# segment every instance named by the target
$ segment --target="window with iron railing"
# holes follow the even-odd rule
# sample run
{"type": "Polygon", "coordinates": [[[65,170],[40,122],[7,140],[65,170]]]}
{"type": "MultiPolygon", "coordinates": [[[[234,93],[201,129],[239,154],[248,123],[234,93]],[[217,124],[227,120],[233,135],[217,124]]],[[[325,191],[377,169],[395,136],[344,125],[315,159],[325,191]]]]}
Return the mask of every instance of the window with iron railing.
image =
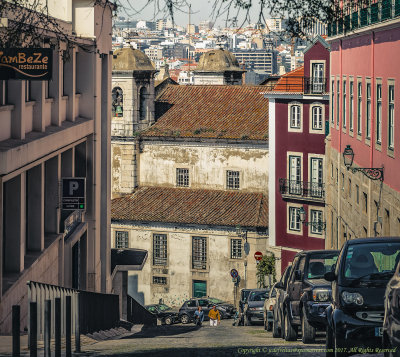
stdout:
{"type": "Polygon", "coordinates": [[[241,259],[242,257],[242,239],[231,239],[231,259],[241,259]]]}
{"type": "Polygon", "coordinates": [[[154,234],[153,237],[153,265],[159,265],[163,266],[167,265],[167,235],[165,234],[154,234]]]}
{"type": "Polygon", "coordinates": [[[129,232],[127,231],[116,231],[115,234],[115,246],[118,250],[119,249],[129,248],[129,232]]]}
{"type": "Polygon", "coordinates": [[[189,187],[189,169],[181,168],[177,168],[176,171],[176,185],[179,187],[189,187]]]}
{"type": "Polygon", "coordinates": [[[192,269],[206,270],[207,268],[207,238],[205,237],[192,237],[192,269]]]}
{"type": "Polygon", "coordinates": [[[167,283],[167,279],[166,277],[154,276],[153,277],[153,284],[166,285],[167,283]]]}
{"type": "Polygon", "coordinates": [[[238,190],[240,187],[240,175],[239,171],[234,171],[228,170],[226,173],[226,183],[227,189],[238,190]]]}

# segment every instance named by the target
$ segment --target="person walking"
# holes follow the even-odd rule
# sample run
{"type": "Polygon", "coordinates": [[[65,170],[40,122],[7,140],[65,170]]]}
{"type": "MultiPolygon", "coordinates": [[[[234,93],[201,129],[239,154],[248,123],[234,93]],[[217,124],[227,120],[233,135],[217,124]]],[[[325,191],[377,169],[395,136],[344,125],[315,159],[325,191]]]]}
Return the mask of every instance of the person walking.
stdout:
{"type": "Polygon", "coordinates": [[[213,305],[213,308],[210,310],[208,315],[210,319],[210,326],[217,326],[220,322],[220,312],[216,309],[216,305],[213,305]]]}
{"type": "Polygon", "coordinates": [[[194,314],[195,316],[195,324],[201,327],[204,320],[204,311],[203,313],[202,309],[200,305],[197,310],[196,310],[194,314]]]}

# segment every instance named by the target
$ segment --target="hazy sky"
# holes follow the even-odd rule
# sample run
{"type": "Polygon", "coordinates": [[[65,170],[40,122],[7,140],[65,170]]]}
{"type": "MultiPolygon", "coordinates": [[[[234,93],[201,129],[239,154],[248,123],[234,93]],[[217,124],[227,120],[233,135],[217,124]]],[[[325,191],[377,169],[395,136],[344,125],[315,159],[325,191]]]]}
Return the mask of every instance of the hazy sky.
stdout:
{"type": "MultiPolygon", "coordinates": [[[[148,2],[148,0],[119,0],[125,7],[129,17],[133,20],[148,20],[150,21],[166,17],[167,11],[163,8],[166,0],[154,0],[147,6],[143,8],[148,2]],[[161,9],[161,13],[157,13],[156,5],[158,4],[161,9]]],[[[213,6],[216,1],[206,0],[188,0],[186,1],[192,5],[192,11],[191,22],[197,24],[203,20],[213,20],[213,6]]],[[[178,25],[185,26],[188,22],[188,9],[187,7],[180,10],[175,10],[175,23],[178,25]]],[[[251,9],[251,22],[255,23],[258,19],[259,8],[255,4],[255,7],[251,9]]],[[[217,25],[225,26],[226,14],[222,14],[216,21],[217,25]]],[[[126,16],[124,9],[120,9],[119,15],[126,16]]],[[[243,21],[243,15],[240,20],[243,21]]]]}

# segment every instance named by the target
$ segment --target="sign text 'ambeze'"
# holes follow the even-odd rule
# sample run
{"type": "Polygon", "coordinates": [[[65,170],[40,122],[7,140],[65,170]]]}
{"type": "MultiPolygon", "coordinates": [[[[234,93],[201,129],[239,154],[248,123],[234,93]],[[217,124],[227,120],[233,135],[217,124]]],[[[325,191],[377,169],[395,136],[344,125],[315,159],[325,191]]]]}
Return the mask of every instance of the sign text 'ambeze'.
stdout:
{"type": "Polygon", "coordinates": [[[11,79],[38,80],[50,80],[52,77],[52,50],[47,48],[23,48],[19,49],[0,49],[0,79],[4,80],[11,79]]]}

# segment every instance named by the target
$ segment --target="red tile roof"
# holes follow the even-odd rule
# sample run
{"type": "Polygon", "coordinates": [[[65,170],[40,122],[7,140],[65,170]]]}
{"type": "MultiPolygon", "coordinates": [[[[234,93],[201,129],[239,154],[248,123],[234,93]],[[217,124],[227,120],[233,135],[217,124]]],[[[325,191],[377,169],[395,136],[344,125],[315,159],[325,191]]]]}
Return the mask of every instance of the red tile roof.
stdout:
{"type": "Polygon", "coordinates": [[[144,187],[139,189],[133,194],[113,199],[111,203],[111,214],[112,220],[159,222],[208,225],[256,227],[268,227],[268,201],[267,196],[261,193],[252,193],[237,191],[226,191],[195,189],[152,187],[144,187]]]}
{"type": "Polygon", "coordinates": [[[304,78],[304,65],[294,70],[283,75],[272,90],[274,92],[280,92],[301,93],[305,90],[303,88],[304,78]]]}
{"type": "Polygon", "coordinates": [[[268,140],[268,101],[261,93],[266,90],[264,86],[251,86],[229,85],[224,86],[212,85],[194,86],[169,86],[156,101],[157,110],[162,114],[154,125],[143,133],[142,137],[157,137],[161,136],[168,137],[215,138],[251,140],[268,140]]]}

